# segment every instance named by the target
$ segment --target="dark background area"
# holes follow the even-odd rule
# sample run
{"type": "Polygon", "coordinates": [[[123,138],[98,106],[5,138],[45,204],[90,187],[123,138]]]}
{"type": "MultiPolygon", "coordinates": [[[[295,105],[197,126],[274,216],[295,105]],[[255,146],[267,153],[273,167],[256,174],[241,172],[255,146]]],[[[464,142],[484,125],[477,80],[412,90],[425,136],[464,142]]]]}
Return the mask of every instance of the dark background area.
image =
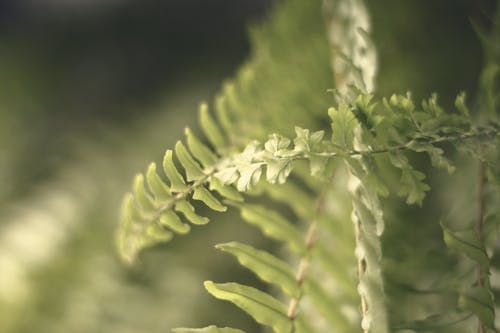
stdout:
{"type": "MultiPolygon", "coordinates": [[[[54,166],[67,159],[72,146],[67,143],[77,137],[92,138],[99,129],[119,126],[141,117],[182,82],[203,80],[208,77],[219,82],[232,75],[249,52],[247,26],[261,19],[272,4],[272,0],[210,0],[130,1],[126,0],[106,1],[81,0],[77,1],[21,1],[0,1],[0,123],[3,122],[4,134],[0,140],[11,146],[15,144],[20,156],[15,161],[6,155],[16,165],[10,166],[25,178],[7,191],[9,196],[18,197],[27,191],[25,184],[46,178],[53,172],[54,166]],[[33,159],[39,161],[37,168],[32,168],[33,159]]],[[[216,93],[218,86],[207,86],[210,94],[216,93]]]]}
{"type": "Polygon", "coordinates": [[[38,105],[43,105],[62,120],[65,126],[82,126],[74,117],[84,121],[92,117],[103,119],[118,115],[117,119],[122,120],[138,109],[127,107],[132,104],[141,105],[151,100],[188,72],[197,71],[215,71],[222,77],[230,75],[248,52],[246,24],[259,19],[270,5],[271,0],[241,0],[237,1],[221,0],[205,1],[201,0],[153,1],[112,1],[108,2],[84,1],[20,1],[2,2],[0,9],[0,32],[2,55],[22,70],[32,75],[9,82],[14,86],[19,85],[30,90],[38,105]]]}

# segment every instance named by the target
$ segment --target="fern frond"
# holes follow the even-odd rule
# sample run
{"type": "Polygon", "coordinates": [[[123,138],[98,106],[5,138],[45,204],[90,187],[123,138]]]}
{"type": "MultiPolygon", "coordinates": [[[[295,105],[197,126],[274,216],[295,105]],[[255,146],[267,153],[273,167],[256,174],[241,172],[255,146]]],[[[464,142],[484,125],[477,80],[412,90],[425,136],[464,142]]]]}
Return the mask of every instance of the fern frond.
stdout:
{"type": "MultiPolygon", "coordinates": [[[[233,282],[221,284],[206,280],[205,287],[216,298],[231,302],[277,333],[351,330],[360,324],[365,333],[387,333],[394,319],[389,319],[381,241],[386,222],[380,198],[395,193],[405,198],[408,204],[422,204],[430,187],[425,180],[427,174],[414,168],[411,160],[415,154],[425,154],[433,166],[452,172],[456,169],[445,156],[444,145],[464,147],[472,152],[489,142],[498,140],[500,126],[492,120],[478,126],[471,120],[463,93],[456,100],[457,113],[446,113],[434,95],[417,106],[410,94],[378,99],[367,93],[373,91],[376,68],[376,54],[368,34],[370,27],[368,15],[362,1],[327,0],[326,6],[337,102],[327,113],[315,110],[312,115],[299,112],[300,102],[289,103],[287,99],[311,91],[299,85],[283,83],[280,94],[271,96],[261,83],[275,83],[275,76],[282,80],[285,66],[276,61],[283,38],[280,25],[268,27],[267,32],[277,38],[275,43],[259,42],[252,62],[243,68],[235,81],[227,83],[215,103],[216,120],[212,118],[205,104],[200,108],[200,125],[213,148],[209,148],[188,129],[186,133],[187,148],[181,141],[175,145],[175,155],[182,168],[181,173],[173,160],[173,152],[167,151],[164,160],[165,183],[152,164],[145,176],[136,176],[133,193],[126,196],[119,242],[124,259],[132,261],[141,248],[172,239],[175,234],[187,234],[191,227],[184,220],[201,226],[209,221],[193,209],[192,200],[202,201],[210,210],[222,212],[229,206],[239,209],[243,220],[261,230],[263,235],[288,247],[293,265],[268,252],[235,242],[215,246],[235,256],[238,261],[264,281],[279,287],[289,304],[266,292],[233,282]],[[333,223],[333,212],[324,207],[324,197],[335,200],[334,181],[340,165],[342,161],[348,171],[348,188],[352,205],[353,230],[343,233],[352,239],[341,241],[335,230],[344,228],[333,223]],[[268,205],[243,202],[240,192],[253,192],[266,196],[290,209],[287,215],[268,205]],[[300,188],[306,163],[309,174],[321,180],[305,189],[300,188]],[[393,171],[401,178],[392,188],[387,173],[380,172],[383,168],[393,171]],[[351,251],[355,247],[356,260],[347,255],[341,260],[335,251],[351,251]],[[357,260],[357,297],[354,276],[346,271],[357,260]],[[329,115],[332,133],[326,138],[324,124],[329,115]],[[321,320],[320,325],[304,319],[312,315],[321,320]],[[326,277],[335,287],[322,285],[321,280],[326,277]],[[327,230],[330,235],[319,235],[317,229],[327,230]],[[336,248],[327,242],[331,238],[337,241],[336,248]],[[264,64],[271,73],[262,70],[264,64]],[[361,301],[361,311],[355,310],[361,301]]],[[[485,277],[477,287],[459,295],[458,302],[461,308],[476,315],[488,327],[493,327],[494,312],[489,281],[485,277]]],[[[487,275],[489,259],[476,253],[463,239],[451,232],[445,232],[445,241],[478,262],[482,273],[487,275]]],[[[469,318],[446,315],[438,315],[395,327],[418,329],[447,325],[469,318]],[[430,325],[430,318],[437,320],[437,326],[430,325]]],[[[303,2],[291,0],[285,9],[297,15],[297,26],[305,30],[299,8],[306,10],[305,18],[318,8],[318,1],[303,2]]],[[[316,70],[321,67],[306,62],[303,66],[294,66],[302,81],[309,76],[301,68],[316,70]]],[[[298,51],[287,58],[291,61],[302,60],[298,51]]],[[[322,42],[311,41],[308,45],[323,48],[322,42]]],[[[212,331],[219,329],[212,326],[201,330],[212,331]]]]}
{"type": "MultiPolygon", "coordinates": [[[[185,175],[183,176],[173,161],[174,153],[170,150],[166,151],[163,160],[163,171],[169,183],[165,182],[159,174],[155,163],[150,164],[145,177],[139,173],[134,180],[133,191],[125,196],[122,207],[122,222],[118,234],[118,245],[122,258],[129,263],[133,262],[141,249],[163,242],[171,240],[174,234],[187,234],[190,230],[190,225],[182,221],[188,221],[195,225],[203,225],[208,223],[208,218],[199,215],[189,199],[203,202],[207,207],[215,211],[221,212],[227,209],[212,192],[216,192],[222,197],[236,202],[242,200],[241,195],[231,187],[225,186],[215,179],[210,181],[216,170],[216,165],[222,160],[203,143],[187,128],[185,132],[188,149],[180,140],[175,146],[175,153],[185,175]]],[[[207,112],[206,105],[201,105],[200,110],[205,128],[216,130],[217,134],[211,134],[211,140],[222,143],[222,135],[207,112]]]]}
{"type": "MultiPolygon", "coordinates": [[[[351,289],[350,281],[334,267],[330,268],[333,256],[320,244],[310,248],[310,235],[304,241],[304,231],[277,212],[261,205],[238,202],[242,195],[229,185],[235,184],[238,190],[247,191],[259,183],[263,175],[269,183],[285,183],[299,161],[308,161],[310,173],[323,177],[326,165],[336,158],[346,162],[352,176],[350,187],[352,194],[357,245],[359,280],[358,290],[363,300],[363,327],[366,331],[383,332],[388,329],[383,304],[385,298],[380,264],[381,248],[379,239],[384,227],[383,215],[378,198],[380,194],[387,195],[387,189],[374,168],[377,156],[388,155],[391,163],[402,170],[402,180],[407,172],[414,172],[406,156],[409,152],[427,153],[431,158],[436,153],[437,145],[445,142],[470,141],[471,146],[481,139],[494,139],[499,134],[493,127],[475,128],[467,124],[468,119],[460,119],[466,131],[442,132],[448,121],[457,123],[456,117],[447,118],[440,114],[440,126],[425,126],[435,121],[437,105],[422,111],[406,109],[391,116],[393,106],[381,103],[383,107],[375,108],[371,96],[362,94],[351,104],[343,103],[336,109],[329,109],[333,134],[331,139],[324,139],[324,131],[313,132],[296,126],[296,136],[293,140],[277,134],[270,135],[266,142],[253,141],[240,153],[223,157],[216,155],[187,129],[186,131],[188,150],[181,141],[176,144],[176,154],[186,174],[185,179],[173,163],[173,152],[167,151],[164,158],[164,172],[171,185],[162,180],[154,164],[149,167],[145,177],[139,174],[135,179],[133,194],[128,194],[124,203],[124,217],[122,225],[122,252],[126,260],[132,260],[142,248],[172,239],[174,234],[187,234],[191,227],[182,221],[179,213],[193,224],[204,225],[209,221],[195,212],[190,200],[199,200],[212,210],[224,211],[228,205],[238,208],[244,220],[260,229],[263,234],[284,244],[301,259],[297,275],[293,277],[290,266],[268,253],[235,243],[217,246],[235,255],[242,264],[266,282],[279,284],[290,298],[287,323],[295,327],[308,325],[296,318],[300,300],[304,294],[310,293],[309,300],[326,321],[336,322],[335,327],[347,327],[352,324],[340,313],[325,313],[325,302],[335,303],[335,299],[319,300],[317,296],[321,286],[315,278],[305,278],[305,267],[316,260],[330,273],[330,277],[347,290],[351,289]],[[389,121],[400,123],[414,124],[414,136],[402,135],[397,126],[390,132],[386,132],[389,121]],[[212,194],[213,189],[226,198],[223,203],[212,194]],[[419,123],[413,123],[412,116],[419,114],[419,123]],[[320,169],[315,163],[318,157],[322,159],[320,169]],[[384,114],[385,123],[375,121],[384,114]],[[370,144],[361,145],[362,140],[370,144]]],[[[308,195],[293,186],[293,182],[280,189],[268,190],[269,195],[291,207],[307,204],[303,209],[294,208],[297,216],[312,217],[315,204],[308,199],[300,201],[308,195]],[[292,189],[289,197],[282,189],[292,189]]],[[[271,322],[260,317],[271,315],[262,309],[249,308],[243,299],[232,297],[210,284],[209,290],[218,297],[235,303],[266,326],[271,322]]],[[[420,183],[402,181],[402,188],[408,187],[407,202],[412,203],[420,201],[425,193],[420,183]]],[[[473,303],[464,296],[462,303],[469,308],[473,303]]],[[[397,104],[412,105],[411,100],[402,103],[399,97],[397,104]]],[[[283,326],[275,326],[275,330],[283,330],[283,326]]],[[[344,295],[349,300],[352,295],[344,295]]],[[[259,291],[263,295],[271,296],[259,291]]]]}

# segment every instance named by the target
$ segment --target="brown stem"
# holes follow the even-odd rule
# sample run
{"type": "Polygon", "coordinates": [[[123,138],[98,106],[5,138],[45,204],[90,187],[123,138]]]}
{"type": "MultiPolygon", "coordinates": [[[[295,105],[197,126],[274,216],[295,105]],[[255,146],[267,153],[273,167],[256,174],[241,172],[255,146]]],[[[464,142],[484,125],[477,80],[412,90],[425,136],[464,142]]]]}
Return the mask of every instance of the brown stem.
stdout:
{"type": "MultiPolygon", "coordinates": [[[[316,218],[311,221],[306,234],[305,241],[306,249],[301,259],[295,276],[296,282],[299,287],[300,292],[298,296],[291,299],[288,306],[287,313],[288,318],[292,321],[292,327],[290,333],[295,333],[295,319],[297,315],[300,302],[303,295],[302,290],[302,286],[305,279],[308,268],[310,263],[309,258],[310,253],[315,243],[318,224],[316,218]]],[[[316,217],[323,211],[324,201],[324,193],[325,192],[321,193],[316,201],[315,212],[316,217]]]]}

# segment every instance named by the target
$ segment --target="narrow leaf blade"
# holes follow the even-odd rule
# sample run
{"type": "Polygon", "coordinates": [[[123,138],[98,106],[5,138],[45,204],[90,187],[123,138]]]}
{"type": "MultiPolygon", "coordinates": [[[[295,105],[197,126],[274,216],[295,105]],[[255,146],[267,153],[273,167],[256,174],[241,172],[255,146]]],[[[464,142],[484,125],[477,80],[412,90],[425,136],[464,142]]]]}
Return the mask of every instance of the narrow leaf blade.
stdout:
{"type": "Polygon", "coordinates": [[[488,271],[489,269],[489,258],[483,246],[477,237],[474,230],[468,230],[456,232],[450,231],[442,222],[441,224],[444,236],[444,240],[447,246],[453,249],[463,253],[473,260],[480,264],[483,270],[488,271]]]}
{"type": "Polygon", "coordinates": [[[210,179],[209,186],[210,190],[212,190],[218,192],[219,194],[227,199],[232,200],[239,202],[243,202],[243,197],[236,189],[231,186],[223,185],[217,178],[213,177],[210,179]]]}
{"type": "Polygon", "coordinates": [[[172,196],[170,191],[168,187],[161,179],[157,173],[156,165],[155,163],[151,163],[148,168],[146,175],[147,182],[156,200],[163,201],[171,198],[172,196]]]}
{"type": "Polygon", "coordinates": [[[138,204],[142,209],[144,213],[150,214],[155,212],[157,208],[156,207],[153,199],[150,194],[146,192],[144,180],[144,176],[138,173],[134,179],[133,190],[135,199],[138,204]]]}
{"type": "Polygon", "coordinates": [[[275,333],[289,333],[291,330],[292,323],[287,316],[285,306],[275,298],[255,288],[235,283],[229,283],[217,284],[210,281],[205,281],[204,285],[208,292],[218,299],[229,301],[239,307],[250,315],[261,324],[272,327],[275,333]]]}
{"type": "Polygon", "coordinates": [[[188,146],[193,155],[198,159],[205,168],[213,166],[217,162],[217,158],[215,154],[195,136],[193,132],[188,128],[186,128],[185,131],[188,146]]]}
{"type": "Polygon", "coordinates": [[[193,199],[201,201],[210,208],[216,211],[223,212],[227,210],[227,207],[221,204],[218,199],[215,198],[212,193],[202,186],[200,186],[195,190],[193,195],[193,199]]]}
{"type": "Polygon", "coordinates": [[[173,210],[169,210],[163,213],[162,213],[159,219],[160,223],[165,226],[167,227],[176,233],[181,234],[187,234],[190,230],[190,226],[187,224],[182,223],[182,222],[175,212],[171,211],[173,210]]]}
{"type": "Polygon", "coordinates": [[[189,181],[193,181],[201,179],[204,175],[204,174],[200,166],[194,159],[182,142],[178,141],[175,147],[176,154],[180,162],[184,168],[186,173],[186,179],[189,181]]]}
{"type": "Polygon", "coordinates": [[[185,192],[187,189],[184,179],[177,169],[172,159],[173,153],[171,150],[167,150],[164,155],[163,164],[164,171],[166,175],[170,182],[170,190],[173,192],[185,192]]]}
{"type": "Polygon", "coordinates": [[[236,242],[229,242],[231,243],[220,244],[216,245],[216,248],[235,256],[241,265],[249,269],[262,279],[264,281],[274,284],[283,290],[287,294],[292,297],[298,297],[300,290],[296,281],[293,273],[288,264],[267,252],[265,251],[255,249],[251,246],[236,242]]]}
{"type": "Polygon", "coordinates": [[[202,129],[205,135],[213,146],[219,149],[226,146],[227,142],[222,133],[222,131],[217,124],[210,114],[207,104],[204,103],[200,105],[199,114],[199,122],[202,129]]]}
{"type": "Polygon", "coordinates": [[[241,212],[241,216],[249,223],[259,228],[266,235],[272,238],[283,242],[288,245],[293,252],[302,253],[305,251],[305,244],[301,233],[297,228],[276,212],[259,205],[255,205],[247,204],[243,205],[238,203],[230,203],[239,208],[241,212]]]}
{"type": "Polygon", "coordinates": [[[196,214],[194,207],[187,201],[186,200],[182,200],[175,204],[175,210],[181,212],[185,217],[188,220],[192,223],[196,225],[204,225],[208,223],[209,219],[196,214]]]}
{"type": "Polygon", "coordinates": [[[459,308],[471,311],[473,313],[481,320],[483,324],[490,328],[494,328],[495,315],[495,311],[493,299],[491,293],[484,287],[477,286],[469,289],[465,292],[460,295],[458,301],[459,308]]]}

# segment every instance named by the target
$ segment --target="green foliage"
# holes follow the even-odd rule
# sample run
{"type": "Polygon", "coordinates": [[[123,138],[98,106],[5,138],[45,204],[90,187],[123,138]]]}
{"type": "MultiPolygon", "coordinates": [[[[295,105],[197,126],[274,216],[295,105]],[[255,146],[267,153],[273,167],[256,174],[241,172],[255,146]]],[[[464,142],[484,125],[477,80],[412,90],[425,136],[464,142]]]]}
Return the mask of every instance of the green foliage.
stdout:
{"type": "MultiPolygon", "coordinates": [[[[455,100],[456,110],[447,110],[439,105],[436,94],[418,104],[410,94],[381,97],[375,94],[376,59],[367,10],[361,1],[324,1],[331,53],[325,58],[316,54],[327,49],[317,26],[305,24],[319,15],[319,1],[291,0],[281,5],[262,31],[255,30],[255,58],[241,70],[235,83],[228,83],[215,102],[215,119],[204,103],[200,108],[200,126],[209,144],[186,129],[186,144],[178,140],[174,152],[166,150],[163,165],[164,175],[159,175],[153,163],[144,175],[136,175],[132,192],[125,196],[118,240],[120,255],[127,263],[133,263],[144,248],[171,240],[175,234],[186,235],[193,225],[205,225],[208,221],[192,203],[200,200],[210,211],[223,212],[232,206],[240,211],[242,219],[288,250],[286,257],[234,241],[215,247],[234,256],[241,265],[281,292],[281,296],[236,282],[223,283],[205,282],[205,288],[216,298],[231,302],[275,333],[351,331],[378,333],[408,329],[418,331],[467,332],[475,319],[478,332],[495,331],[495,302],[490,274],[492,253],[496,251],[486,232],[486,205],[497,217],[498,201],[486,204],[485,188],[496,194],[499,189],[494,184],[498,169],[498,150],[500,131],[494,86],[497,73],[487,64],[481,83],[485,95],[479,111],[467,106],[463,92],[455,100]],[[390,208],[402,196],[407,204],[423,207],[431,187],[427,177],[441,169],[451,174],[467,167],[455,156],[465,151],[480,165],[478,216],[473,222],[450,223],[454,226],[467,225],[460,233],[442,225],[439,258],[446,262],[453,278],[448,280],[432,261],[424,243],[416,250],[403,242],[409,233],[403,220],[394,222],[390,208]],[[333,103],[328,108],[316,99],[312,81],[335,86],[333,103]],[[403,259],[390,250],[392,245],[415,252],[413,258],[425,275],[422,281],[413,280],[412,261],[403,259]],[[433,294],[436,299],[415,301],[408,317],[397,306],[407,298],[433,294]],[[312,85],[280,81],[282,87],[272,96],[270,86],[285,74],[312,85]],[[333,64],[333,80],[330,84],[318,70],[326,61],[333,64]],[[303,53],[283,54],[299,41],[308,41],[303,53]],[[491,115],[479,121],[475,115],[485,107],[491,115]],[[309,97],[310,106],[294,100],[299,96],[309,97]],[[444,246],[469,258],[454,257],[444,246]],[[265,197],[265,203],[257,202],[259,197],[265,197]],[[357,269],[357,279],[351,273],[357,269]]],[[[422,244],[430,234],[434,242],[439,217],[433,216],[433,222],[422,221],[423,234],[416,236],[422,244]]],[[[203,329],[176,329],[177,332],[235,332],[239,330],[210,326],[203,329]]]]}

